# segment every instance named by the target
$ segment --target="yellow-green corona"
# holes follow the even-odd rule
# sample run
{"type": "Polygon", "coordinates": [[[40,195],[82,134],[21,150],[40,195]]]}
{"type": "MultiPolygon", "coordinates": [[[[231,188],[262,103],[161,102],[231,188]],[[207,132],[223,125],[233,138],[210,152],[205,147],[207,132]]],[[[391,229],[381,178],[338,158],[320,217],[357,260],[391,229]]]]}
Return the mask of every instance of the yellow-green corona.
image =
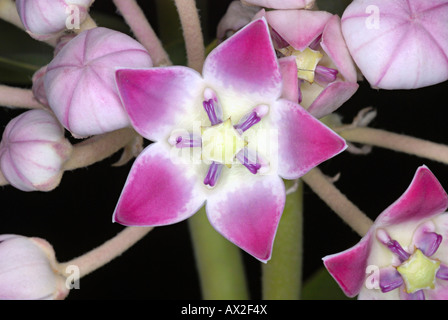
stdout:
{"type": "Polygon", "coordinates": [[[420,249],[416,249],[414,253],[402,264],[396,269],[401,275],[405,284],[407,293],[413,293],[419,290],[424,289],[434,289],[435,285],[435,281],[437,272],[440,266],[440,262],[436,260],[431,259],[424,255],[420,249]]]}
{"type": "Polygon", "coordinates": [[[219,124],[209,127],[201,127],[202,145],[202,159],[206,161],[214,161],[225,165],[231,167],[237,153],[243,149],[248,144],[232,125],[231,119],[230,118],[219,124]]]}

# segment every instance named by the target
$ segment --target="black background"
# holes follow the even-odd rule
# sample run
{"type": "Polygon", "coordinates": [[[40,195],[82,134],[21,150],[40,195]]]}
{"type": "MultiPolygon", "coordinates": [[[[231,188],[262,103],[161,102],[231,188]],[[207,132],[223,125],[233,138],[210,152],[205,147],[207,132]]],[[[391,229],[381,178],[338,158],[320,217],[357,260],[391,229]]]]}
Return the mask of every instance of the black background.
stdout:
{"type": "MultiPolygon", "coordinates": [[[[8,186],[0,190],[0,234],[13,233],[44,238],[54,246],[59,261],[67,261],[88,251],[112,237],[121,230],[122,226],[111,222],[113,211],[132,163],[119,167],[110,167],[121,155],[117,153],[109,159],[86,168],[65,173],[60,186],[52,192],[46,193],[37,192],[25,193],[8,186]]],[[[188,222],[181,223],[156,229],[119,258],[81,280],[79,290],[72,290],[67,299],[200,299],[199,281],[188,231],[188,222]]],[[[374,147],[370,154],[363,156],[345,152],[319,166],[328,176],[341,175],[335,185],[373,219],[403,193],[409,184],[418,166],[426,164],[448,189],[448,166],[433,161],[374,147]]],[[[442,143],[448,143],[447,124],[447,83],[411,91],[396,91],[374,90],[365,82],[360,82],[360,88],[350,101],[338,110],[345,122],[351,122],[353,117],[363,108],[373,106],[379,113],[370,126],[442,143]]],[[[359,242],[359,236],[348,227],[309,189],[305,187],[304,240],[304,278],[306,279],[322,266],[321,257],[344,250],[359,242]]],[[[207,19],[204,23],[206,41],[213,39],[217,22],[225,11],[229,1],[206,1],[207,19]]],[[[260,263],[243,252],[252,298],[260,299],[260,263]]],[[[157,31],[158,20],[155,14],[154,1],[140,1],[151,23],[157,31]]],[[[97,0],[92,8],[102,12],[114,13],[115,9],[110,1],[97,0]]],[[[11,118],[22,111],[5,109],[0,110],[2,126],[11,118]]]]}

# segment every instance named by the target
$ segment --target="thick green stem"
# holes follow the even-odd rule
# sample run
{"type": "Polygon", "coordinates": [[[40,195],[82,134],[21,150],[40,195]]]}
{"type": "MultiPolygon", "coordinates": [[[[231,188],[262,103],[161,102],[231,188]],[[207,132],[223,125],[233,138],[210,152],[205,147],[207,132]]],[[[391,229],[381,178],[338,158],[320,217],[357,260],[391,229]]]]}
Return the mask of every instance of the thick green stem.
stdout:
{"type": "Polygon", "coordinates": [[[209,222],[205,212],[205,208],[203,208],[189,219],[189,223],[201,285],[203,299],[208,300],[241,300],[249,298],[247,285],[242,257],[240,249],[216,232],[209,222]]]}
{"type": "MultiPolygon", "coordinates": [[[[302,275],[302,254],[303,250],[302,245],[303,205],[303,184],[299,180],[298,189],[287,196],[285,207],[277,232],[274,244],[272,256],[271,260],[262,266],[262,277],[263,299],[268,300],[296,300],[300,298],[302,275]]],[[[293,182],[285,182],[287,188],[291,186],[293,182]]]]}

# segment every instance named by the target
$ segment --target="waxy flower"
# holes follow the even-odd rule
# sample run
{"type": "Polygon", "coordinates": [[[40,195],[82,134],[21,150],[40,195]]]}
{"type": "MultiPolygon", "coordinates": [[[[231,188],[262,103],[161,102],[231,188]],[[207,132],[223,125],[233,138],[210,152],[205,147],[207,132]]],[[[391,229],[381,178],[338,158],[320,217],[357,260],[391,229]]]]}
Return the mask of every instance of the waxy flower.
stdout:
{"type": "Polygon", "coordinates": [[[60,300],[65,298],[69,292],[63,277],[56,272],[56,260],[53,248],[47,241],[39,238],[30,238],[18,235],[0,235],[0,300],[60,300]]]}
{"type": "Polygon", "coordinates": [[[295,103],[280,98],[282,91],[282,79],[267,25],[264,18],[251,23],[214,49],[207,57],[201,75],[192,69],[180,66],[146,69],[123,69],[117,71],[117,83],[122,100],[134,127],[143,137],[156,142],[147,147],[135,161],[118,202],[113,219],[118,223],[135,226],[156,226],[172,224],[187,219],[206,203],[206,211],[212,226],[226,238],[258,259],[265,262],[270,259],[273,241],[285,202],[285,188],[281,177],[288,179],[297,179],[315,166],[341,152],[346,148],[345,141],[295,103]]]}
{"type": "Polygon", "coordinates": [[[21,20],[27,32],[33,37],[39,40],[45,40],[67,29],[79,28],[81,23],[85,20],[90,6],[93,0],[16,0],[16,6],[21,20]]]}
{"type": "MultiPolygon", "coordinates": [[[[297,74],[299,90],[298,97],[298,102],[312,114],[316,117],[320,118],[333,112],[349,99],[358,89],[356,68],[345,44],[341,29],[339,16],[322,11],[298,10],[271,10],[263,13],[272,29],[272,33],[277,50],[286,57],[291,56],[295,58],[297,66],[297,74]]],[[[294,83],[288,79],[287,83],[294,83]]]]}
{"type": "Polygon", "coordinates": [[[113,131],[130,125],[128,117],[122,106],[115,84],[115,71],[117,67],[136,68],[147,68],[152,67],[152,62],[148,53],[140,43],[125,34],[105,28],[99,27],[82,32],[63,47],[48,66],[44,78],[44,85],[49,105],[64,127],[77,137],[84,137],[113,131]]]}
{"type": "Polygon", "coordinates": [[[0,167],[3,174],[9,183],[13,186],[23,191],[49,191],[55,188],[60,182],[63,172],[63,165],[68,159],[71,153],[72,147],[70,143],[64,136],[64,130],[55,117],[47,111],[43,110],[31,110],[23,113],[9,122],[4,131],[0,146],[0,167]]]}
{"type": "Polygon", "coordinates": [[[444,0],[355,0],[346,9],[342,17],[342,31],[348,47],[355,62],[371,86],[384,89],[412,89],[431,85],[448,80],[448,1],[444,0]]]}
{"type": "Polygon", "coordinates": [[[341,287],[345,294],[351,297],[359,294],[358,299],[420,300],[425,299],[448,299],[448,215],[445,211],[448,207],[448,196],[430,170],[423,165],[417,171],[410,185],[404,194],[382,213],[378,217],[368,232],[357,245],[340,253],[324,257],[324,264],[330,273],[341,287]]]}

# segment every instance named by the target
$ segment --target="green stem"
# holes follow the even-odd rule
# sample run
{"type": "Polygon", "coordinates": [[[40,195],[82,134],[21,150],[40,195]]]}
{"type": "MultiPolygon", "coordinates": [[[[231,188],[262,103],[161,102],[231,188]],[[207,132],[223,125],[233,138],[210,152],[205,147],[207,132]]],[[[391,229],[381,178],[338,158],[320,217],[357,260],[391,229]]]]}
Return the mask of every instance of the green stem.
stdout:
{"type": "Polygon", "coordinates": [[[206,300],[241,300],[248,299],[248,291],[242,257],[240,249],[216,232],[209,222],[204,207],[188,220],[197,263],[203,297],[206,300]]]}
{"type": "MultiPolygon", "coordinates": [[[[284,212],[280,221],[275,240],[271,260],[262,266],[262,277],[263,299],[268,300],[296,300],[300,298],[302,275],[302,250],[303,194],[303,183],[299,181],[298,189],[287,196],[284,212]]],[[[289,181],[284,181],[287,189],[293,184],[289,181]]]]}

